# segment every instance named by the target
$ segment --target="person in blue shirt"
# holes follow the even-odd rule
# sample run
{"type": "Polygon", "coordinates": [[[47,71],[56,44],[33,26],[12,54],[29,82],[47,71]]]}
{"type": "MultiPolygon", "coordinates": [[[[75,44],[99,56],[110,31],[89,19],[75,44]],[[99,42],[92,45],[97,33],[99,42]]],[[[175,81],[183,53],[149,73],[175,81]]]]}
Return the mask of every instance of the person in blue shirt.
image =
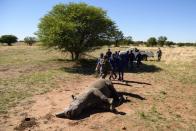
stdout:
{"type": "Polygon", "coordinates": [[[110,80],[111,78],[116,79],[117,77],[117,76],[115,72],[116,72],[116,68],[117,64],[116,61],[117,63],[116,58],[116,54],[112,54],[110,58],[109,57],[109,61],[112,67],[112,72],[109,78],[110,80]]]}
{"type": "Polygon", "coordinates": [[[119,79],[117,80],[124,81],[124,73],[125,63],[125,59],[124,55],[121,54],[121,56],[120,54],[116,61],[117,65],[117,70],[119,75],[119,79]]]}

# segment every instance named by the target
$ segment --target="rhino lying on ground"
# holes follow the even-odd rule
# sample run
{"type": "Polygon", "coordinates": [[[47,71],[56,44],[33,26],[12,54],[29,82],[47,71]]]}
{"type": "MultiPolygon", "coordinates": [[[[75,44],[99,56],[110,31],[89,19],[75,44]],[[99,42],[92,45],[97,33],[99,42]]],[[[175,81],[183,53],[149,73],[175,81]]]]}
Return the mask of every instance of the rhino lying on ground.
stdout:
{"type": "Polygon", "coordinates": [[[73,100],[68,108],[67,108],[62,112],[56,114],[56,117],[65,118],[71,119],[79,116],[85,109],[94,108],[104,109],[112,111],[114,111],[114,103],[119,103],[122,99],[124,97],[119,97],[111,81],[110,80],[100,79],[99,79],[89,86],[89,88],[84,92],[78,96],[77,97],[73,97],[73,100]]]}

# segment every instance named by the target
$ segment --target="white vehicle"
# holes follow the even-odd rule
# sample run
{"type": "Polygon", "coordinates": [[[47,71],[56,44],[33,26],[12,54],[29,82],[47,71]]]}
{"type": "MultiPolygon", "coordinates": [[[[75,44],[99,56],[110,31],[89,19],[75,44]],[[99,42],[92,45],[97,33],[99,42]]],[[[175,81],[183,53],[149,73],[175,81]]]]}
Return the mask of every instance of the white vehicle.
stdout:
{"type": "Polygon", "coordinates": [[[140,52],[140,53],[142,56],[142,60],[148,61],[146,60],[150,57],[154,57],[154,53],[151,51],[145,51],[139,50],[136,48],[131,48],[125,51],[121,51],[120,54],[124,54],[128,51],[132,51],[135,56],[135,58],[136,58],[139,52],[140,52]]]}

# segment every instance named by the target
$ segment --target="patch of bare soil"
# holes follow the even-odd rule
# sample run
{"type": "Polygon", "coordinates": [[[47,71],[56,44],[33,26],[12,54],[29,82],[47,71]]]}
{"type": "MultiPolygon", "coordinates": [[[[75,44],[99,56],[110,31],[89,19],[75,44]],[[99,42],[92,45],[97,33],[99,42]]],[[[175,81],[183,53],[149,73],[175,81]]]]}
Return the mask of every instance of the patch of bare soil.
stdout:
{"type": "Polygon", "coordinates": [[[26,117],[28,118],[23,119],[19,125],[20,126],[18,126],[13,129],[17,130],[22,131],[28,128],[30,128],[36,125],[37,123],[36,124],[36,119],[34,118],[30,118],[26,117]]]}
{"type": "Polygon", "coordinates": [[[26,102],[21,102],[21,104],[14,108],[7,114],[0,117],[0,131],[11,131],[15,129],[29,130],[66,131],[71,131],[78,130],[82,131],[101,130],[139,130],[137,131],[159,129],[164,130],[187,129],[192,129],[191,125],[193,125],[193,130],[196,122],[196,113],[195,108],[187,96],[192,96],[195,91],[194,87],[185,87],[190,90],[187,92],[181,84],[174,81],[162,82],[164,81],[155,81],[147,76],[143,76],[134,74],[125,74],[125,78],[130,81],[125,82],[113,81],[115,88],[125,96],[130,101],[117,107],[117,110],[123,113],[116,114],[109,112],[93,112],[87,115],[80,119],[76,120],[72,120],[57,118],[53,115],[57,112],[61,111],[68,106],[72,99],[71,96],[72,94],[77,95],[86,88],[89,84],[93,82],[96,78],[89,76],[84,76],[80,79],[75,79],[66,83],[60,82],[56,83],[63,88],[56,89],[52,91],[45,94],[35,96],[31,99],[32,103],[26,102]],[[24,120],[27,115],[29,119],[30,118],[36,118],[29,124],[24,120]]]}

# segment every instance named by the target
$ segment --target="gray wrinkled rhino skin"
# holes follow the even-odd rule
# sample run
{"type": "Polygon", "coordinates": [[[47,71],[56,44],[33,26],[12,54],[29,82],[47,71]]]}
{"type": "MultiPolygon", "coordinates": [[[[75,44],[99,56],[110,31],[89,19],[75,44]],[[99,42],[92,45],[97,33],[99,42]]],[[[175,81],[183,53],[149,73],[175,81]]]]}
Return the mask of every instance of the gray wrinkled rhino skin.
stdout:
{"type": "Polygon", "coordinates": [[[119,102],[120,100],[118,95],[111,81],[110,80],[100,79],[99,79],[89,86],[89,88],[78,96],[73,100],[68,108],[67,108],[62,112],[56,114],[56,117],[65,118],[71,119],[72,118],[78,117],[85,109],[90,108],[98,108],[110,110],[114,110],[114,102],[119,102]]]}

